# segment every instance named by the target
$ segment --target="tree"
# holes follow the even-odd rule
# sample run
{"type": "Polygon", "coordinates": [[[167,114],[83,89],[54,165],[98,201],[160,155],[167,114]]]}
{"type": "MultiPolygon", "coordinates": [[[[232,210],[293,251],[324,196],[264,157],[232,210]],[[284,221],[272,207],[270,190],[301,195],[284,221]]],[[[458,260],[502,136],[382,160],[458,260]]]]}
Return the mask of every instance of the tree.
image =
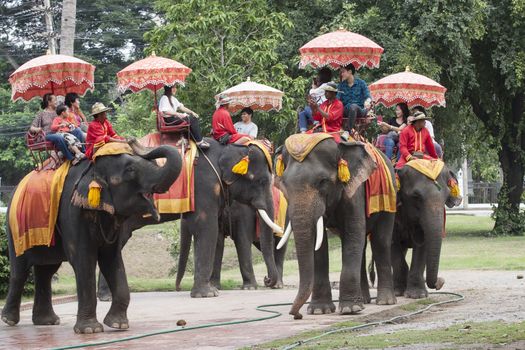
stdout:
{"type": "Polygon", "coordinates": [[[73,55],[74,51],[74,43],[76,24],[76,0],[63,0],[62,5],[61,33],[60,36],[60,53],[67,55],[73,55]]]}

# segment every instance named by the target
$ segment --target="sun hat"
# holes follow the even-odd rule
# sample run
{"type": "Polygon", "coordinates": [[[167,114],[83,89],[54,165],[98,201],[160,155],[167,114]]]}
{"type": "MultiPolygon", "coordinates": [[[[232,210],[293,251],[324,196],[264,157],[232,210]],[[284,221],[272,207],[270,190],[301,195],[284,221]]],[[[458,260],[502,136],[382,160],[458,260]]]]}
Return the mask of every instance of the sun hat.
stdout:
{"type": "Polygon", "coordinates": [[[92,106],[92,107],[90,116],[94,116],[101,113],[111,110],[111,108],[110,107],[106,107],[103,103],[97,102],[92,106]]]}

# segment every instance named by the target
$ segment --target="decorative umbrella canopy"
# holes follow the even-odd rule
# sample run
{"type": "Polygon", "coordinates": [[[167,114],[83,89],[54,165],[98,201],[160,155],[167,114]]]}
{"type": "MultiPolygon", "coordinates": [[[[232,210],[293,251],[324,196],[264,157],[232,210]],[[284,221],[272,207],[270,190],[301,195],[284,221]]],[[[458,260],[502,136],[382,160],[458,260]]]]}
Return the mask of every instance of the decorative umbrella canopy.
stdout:
{"type": "Polygon", "coordinates": [[[407,71],[390,75],[377,81],[369,86],[370,92],[374,101],[382,104],[387,107],[390,107],[403,102],[407,103],[409,107],[420,105],[425,108],[429,108],[433,106],[446,106],[445,96],[446,88],[433,80],[425,76],[411,72],[407,66],[407,71]]]}
{"type": "Polygon", "coordinates": [[[308,64],[314,68],[319,68],[325,66],[330,66],[335,69],[352,63],[357,69],[365,65],[370,68],[379,67],[380,58],[383,51],[383,48],[371,40],[359,34],[340,29],[340,30],[322,35],[310,41],[299,49],[301,57],[300,68],[305,68],[308,64]]]}
{"type": "Polygon", "coordinates": [[[215,96],[215,99],[218,100],[220,95],[225,95],[231,98],[232,100],[229,107],[230,111],[235,112],[244,108],[249,107],[255,110],[269,111],[272,110],[279,111],[282,107],[282,98],[284,94],[282,91],[268,86],[251,81],[249,77],[248,77],[247,81],[241,83],[226,90],[215,96]]]}
{"type": "Polygon", "coordinates": [[[20,99],[28,101],[36,97],[40,97],[47,93],[51,93],[62,96],[70,92],[74,92],[83,96],[88,90],[93,91],[94,87],[94,76],[95,66],[75,57],[57,54],[56,55],[49,54],[32,59],[21,66],[9,77],[9,81],[12,87],[12,95],[11,97],[13,101],[20,99]]]}
{"type": "Polygon", "coordinates": [[[118,86],[118,90],[122,93],[129,89],[134,92],[137,92],[146,89],[150,90],[154,92],[166,85],[171,86],[177,84],[184,85],[185,80],[192,70],[184,65],[174,60],[157,56],[153,53],[151,56],[133,63],[117,73],[118,86]]]}

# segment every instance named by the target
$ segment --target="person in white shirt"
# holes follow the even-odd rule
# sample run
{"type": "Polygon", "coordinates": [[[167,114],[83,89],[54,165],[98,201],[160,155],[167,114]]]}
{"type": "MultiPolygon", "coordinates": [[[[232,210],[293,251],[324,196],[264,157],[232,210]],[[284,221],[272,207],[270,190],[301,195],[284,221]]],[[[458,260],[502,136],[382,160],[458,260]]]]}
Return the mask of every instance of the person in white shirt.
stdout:
{"type": "Polygon", "coordinates": [[[256,124],[252,122],[253,110],[249,107],[242,109],[241,114],[241,121],[235,123],[234,126],[237,132],[241,134],[249,135],[253,139],[257,139],[258,128],[256,124]]]}
{"type": "Polygon", "coordinates": [[[175,98],[176,87],[166,86],[164,88],[164,93],[159,102],[159,111],[164,119],[165,123],[169,125],[176,125],[185,122],[189,122],[190,126],[190,134],[200,148],[206,149],[210,147],[210,144],[203,139],[198,119],[200,117],[194,112],[186,107],[175,98]]]}
{"type": "MultiPolygon", "coordinates": [[[[311,89],[309,90],[308,99],[313,100],[318,106],[326,100],[324,93],[325,93],[324,87],[327,83],[331,81],[332,77],[332,72],[328,67],[324,67],[319,70],[317,77],[313,80],[311,89]]],[[[311,107],[307,105],[302,111],[298,113],[298,117],[299,131],[303,133],[307,131],[308,127],[308,124],[313,124],[318,123],[313,120],[311,107]]]]}

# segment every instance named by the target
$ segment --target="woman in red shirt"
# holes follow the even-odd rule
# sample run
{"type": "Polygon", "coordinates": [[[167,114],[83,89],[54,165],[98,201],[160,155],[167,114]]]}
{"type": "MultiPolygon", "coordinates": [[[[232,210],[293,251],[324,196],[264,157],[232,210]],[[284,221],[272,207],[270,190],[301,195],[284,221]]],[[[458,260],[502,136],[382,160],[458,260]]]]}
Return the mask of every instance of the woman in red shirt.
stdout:
{"type": "Polygon", "coordinates": [[[238,133],[234,127],[228,108],[231,100],[228,96],[221,95],[218,102],[219,106],[213,114],[212,119],[212,133],[214,138],[222,144],[224,145],[232,143],[243,144],[251,140],[250,136],[243,134],[238,133]]]}

